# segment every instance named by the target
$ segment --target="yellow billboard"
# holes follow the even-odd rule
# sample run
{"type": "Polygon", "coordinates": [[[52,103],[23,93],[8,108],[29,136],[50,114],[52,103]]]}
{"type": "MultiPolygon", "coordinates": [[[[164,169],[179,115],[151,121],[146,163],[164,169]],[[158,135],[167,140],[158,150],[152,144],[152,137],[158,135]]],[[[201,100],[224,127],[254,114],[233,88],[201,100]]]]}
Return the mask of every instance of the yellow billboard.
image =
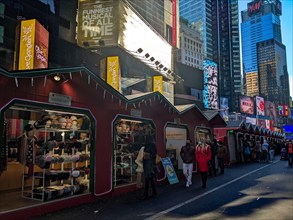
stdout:
{"type": "Polygon", "coordinates": [[[32,20],[25,20],[21,22],[20,44],[19,55],[19,70],[26,70],[33,69],[34,61],[34,53],[35,33],[35,24],[36,20],[34,19],[32,20]]]}
{"type": "Polygon", "coordinates": [[[20,36],[19,53],[18,70],[26,70],[44,68],[48,68],[48,57],[49,37],[49,33],[35,18],[30,20],[25,20],[21,21],[20,36]]]}
{"type": "Polygon", "coordinates": [[[153,79],[153,91],[155,92],[157,91],[161,93],[162,95],[163,89],[163,76],[154,76],[153,79]]]}
{"type": "Polygon", "coordinates": [[[112,86],[112,87],[118,91],[120,91],[120,81],[119,83],[120,78],[119,61],[119,57],[117,56],[113,56],[115,57],[107,57],[107,83],[112,86]]]}

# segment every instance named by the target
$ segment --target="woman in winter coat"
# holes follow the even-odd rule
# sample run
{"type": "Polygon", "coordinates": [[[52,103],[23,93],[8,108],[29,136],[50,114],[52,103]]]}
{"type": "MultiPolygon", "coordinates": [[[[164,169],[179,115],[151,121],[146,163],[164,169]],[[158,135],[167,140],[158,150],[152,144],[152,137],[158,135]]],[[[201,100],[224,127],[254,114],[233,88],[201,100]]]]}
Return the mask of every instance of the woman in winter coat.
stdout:
{"type": "Polygon", "coordinates": [[[196,147],[195,154],[196,159],[198,163],[200,174],[201,172],[202,188],[204,189],[206,188],[207,176],[209,169],[208,161],[211,160],[211,150],[210,146],[204,143],[200,142],[199,143],[196,147]]]}

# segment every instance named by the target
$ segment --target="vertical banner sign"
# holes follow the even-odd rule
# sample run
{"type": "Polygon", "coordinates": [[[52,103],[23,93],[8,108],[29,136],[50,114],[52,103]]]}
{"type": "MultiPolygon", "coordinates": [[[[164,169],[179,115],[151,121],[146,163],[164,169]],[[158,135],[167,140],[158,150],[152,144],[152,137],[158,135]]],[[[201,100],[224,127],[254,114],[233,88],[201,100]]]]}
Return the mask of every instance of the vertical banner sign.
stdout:
{"type": "Polygon", "coordinates": [[[261,115],[264,116],[265,114],[265,107],[264,98],[262,97],[256,96],[256,113],[257,115],[261,115]]]}
{"type": "Polygon", "coordinates": [[[156,92],[157,91],[161,93],[162,95],[163,89],[163,76],[154,76],[153,79],[153,92],[156,92]]]}
{"type": "Polygon", "coordinates": [[[112,87],[118,91],[120,90],[119,85],[120,84],[119,81],[120,78],[119,73],[120,73],[119,68],[119,57],[117,56],[113,57],[107,57],[107,83],[112,86],[112,87]]]}
{"type": "Polygon", "coordinates": [[[177,17],[177,10],[176,3],[177,5],[177,0],[172,0],[172,46],[176,47],[177,41],[177,19],[176,21],[177,17]]]}
{"type": "Polygon", "coordinates": [[[33,19],[31,20],[25,20],[21,22],[20,38],[19,57],[19,61],[18,70],[28,70],[33,69],[48,68],[48,57],[49,37],[49,33],[37,20],[33,19]]]}
{"type": "Polygon", "coordinates": [[[162,163],[165,170],[165,172],[167,176],[169,183],[172,184],[178,183],[179,181],[177,177],[176,173],[172,164],[170,158],[161,158],[162,163]]]}
{"type": "Polygon", "coordinates": [[[28,70],[33,69],[34,61],[34,53],[35,33],[35,24],[36,20],[25,20],[21,22],[20,44],[19,55],[19,70],[28,70]]]}

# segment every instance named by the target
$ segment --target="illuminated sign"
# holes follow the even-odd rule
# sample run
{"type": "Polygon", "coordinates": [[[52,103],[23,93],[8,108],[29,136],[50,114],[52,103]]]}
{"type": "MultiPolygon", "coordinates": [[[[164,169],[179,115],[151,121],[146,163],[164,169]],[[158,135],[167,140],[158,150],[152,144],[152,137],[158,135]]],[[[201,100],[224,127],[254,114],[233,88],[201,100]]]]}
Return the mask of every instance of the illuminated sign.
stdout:
{"type": "Polygon", "coordinates": [[[115,57],[107,57],[107,83],[112,86],[112,87],[118,91],[120,90],[120,78],[119,61],[119,57],[117,56],[113,56],[115,57]]]}
{"type": "Polygon", "coordinates": [[[276,121],[277,121],[277,118],[276,107],[274,103],[270,101],[265,101],[265,116],[269,116],[271,120],[276,121]]]}
{"type": "Polygon", "coordinates": [[[217,64],[214,62],[209,60],[205,60],[203,64],[204,68],[204,104],[205,108],[210,109],[217,109],[219,108],[218,97],[218,73],[217,64]]]}
{"type": "Polygon", "coordinates": [[[257,115],[261,115],[264,116],[265,114],[265,107],[264,98],[262,97],[256,96],[256,113],[257,115]]]}
{"type": "Polygon", "coordinates": [[[161,93],[162,95],[163,89],[163,77],[161,76],[154,76],[153,79],[153,91],[155,92],[157,91],[161,93]]]}
{"type": "Polygon", "coordinates": [[[278,105],[278,114],[281,116],[289,116],[290,114],[290,110],[288,106],[286,105],[278,105]]]}
{"type": "Polygon", "coordinates": [[[84,0],[79,0],[78,11],[77,44],[82,47],[91,47],[110,46],[117,45],[118,27],[119,26],[118,19],[118,13],[119,1],[106,1],[84,0]]]}
{"type": "Polygon", "coordinates": [[[30,20],[25,20],[21,21],[20,38],[19,57],[19,61],[18,70],[28,70],[33,69],[48,68],[48,55],[49,37],[49,33],[35,18],[30,20]]]}
{"type": "Polygon", "coordinates": [[[254,101],[252,97],[246,96],[241,96],[239,97],[240,103],[240,112],[250,114],[254,114],[254,101]]]}
{"type": "Polygon", "coordinates": [[[228,119],[229,112],[228,111],[228,98],[222,97],[220,97],[220,110],[221,108],[220,112],[221,116],[225,119],[228,119]]]}
{"type": "Polygon", "coordinates": [[[258,1],[254,1],[247,4],[248,8],[249,15],[255,14],[255,13],[259,12],[262,6],[263,2],[264,1],[260,0],[258,1]]]}

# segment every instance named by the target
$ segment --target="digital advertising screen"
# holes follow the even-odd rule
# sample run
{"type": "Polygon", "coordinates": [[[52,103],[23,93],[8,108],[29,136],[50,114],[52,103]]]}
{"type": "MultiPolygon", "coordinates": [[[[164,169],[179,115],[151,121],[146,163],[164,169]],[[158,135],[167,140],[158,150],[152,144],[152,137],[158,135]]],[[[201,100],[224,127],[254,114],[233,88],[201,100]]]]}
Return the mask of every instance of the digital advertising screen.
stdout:
{"type": "Polygon", "coordinates": [[[261,115],[264,116],[265,114],[265,109],[264,98],[262,97],[256,96],[256,113],[257,115],[261,115]]]}
{"type": "Polygon", "coordinates": [[[277,111],[276,107],[274,103],[270,101],[265,101],[265,116],[271,117],[270,118],[271,120],[276,121],[277,121],[277,111]]]}
{"type": "Polygon", "coordinates": [[[252,97],[246,96],[241,96],[239,97],[240,103],[240,112],[248,114],[254,114],[254,101],[252,97]]]}
{"type": "Polygon", "coordinates": [[[220,97],[220,112],[221,116],[225,119],[226,117],[227,119],[229,114],[228,107],[228,98],[224,97],[220,97]]]}
{"type": "Polygon", "coordinates": [[[282,105],[278,105],[278,115],[283,116],[285,115],[284,110],[284,106],[282,105]]]}
{"type": "Polygon", "coordinates": [[[219,108],[218,87],[218,73],[217,64],[214,62],[209,60],[205,60],[203,64],[204,68],[204,104],[205,108],[210,109],[217,109],[219,108]]]}

